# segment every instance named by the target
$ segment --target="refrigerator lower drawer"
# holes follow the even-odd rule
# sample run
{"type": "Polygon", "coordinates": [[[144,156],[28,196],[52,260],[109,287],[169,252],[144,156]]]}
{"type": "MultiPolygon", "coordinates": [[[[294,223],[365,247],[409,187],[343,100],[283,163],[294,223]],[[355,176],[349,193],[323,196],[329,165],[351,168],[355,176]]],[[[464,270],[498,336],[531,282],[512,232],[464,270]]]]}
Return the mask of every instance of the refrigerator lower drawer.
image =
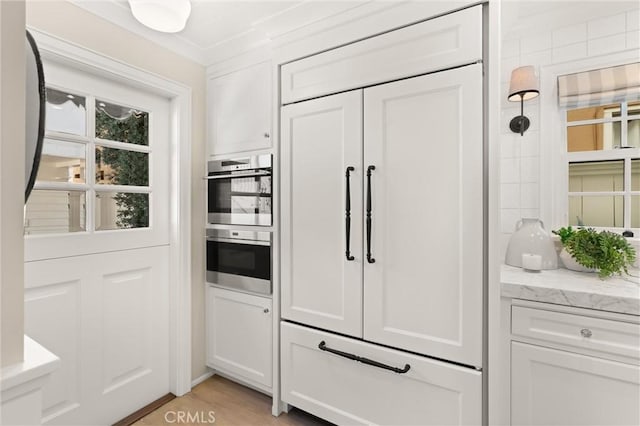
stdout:
{"type": "Polygon", "coordinates": [[[287,403],[337,424],[424,425],[477,425],[482,423],[482,385],[481,372],[471,369],[391,349],[293,324],[281,322],[281,349],[282,399],[287,403]],[[354,361],[353,356],[360,357],[354,361]]]}

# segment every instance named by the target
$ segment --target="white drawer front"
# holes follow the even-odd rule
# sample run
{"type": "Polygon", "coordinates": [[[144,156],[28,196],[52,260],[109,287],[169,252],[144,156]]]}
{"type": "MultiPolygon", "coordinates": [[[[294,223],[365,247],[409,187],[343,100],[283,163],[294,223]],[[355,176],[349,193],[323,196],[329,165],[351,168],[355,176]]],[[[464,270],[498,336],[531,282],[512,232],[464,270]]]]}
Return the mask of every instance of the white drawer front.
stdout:
{"type": "Polygon", "coordinates": [[[381,347],[356,340],[288,323],[282,323],[281,345],[282,399],[288,403],[337,424],[437,425],[481,424],[481,402],[482,384],[480,372],[446,363],[381,347]],[[319,344],[324,341],[327,347],[370,359],[394,367],[402,368],[407,364],[411,365],[409,371],[401,374],[359,362],[319,349],[319,344]]]}
{"type": "Polygon", "coordinates": [[[631,358],[636,360],[640,359],[640,325],[631,323],[603,319],[517,306],[512,306],[512,334],[568,346],[585,349],[603,354],[609,354],[631,358]]]}
{"type": "Polygon", "coordinates": [[[282,67],[281,84],[283,104],[328,94],[366,86],[473,62],[482,58],[482,6],[477,6],[427,21],[335,49],[287,64],[282,67]]]}

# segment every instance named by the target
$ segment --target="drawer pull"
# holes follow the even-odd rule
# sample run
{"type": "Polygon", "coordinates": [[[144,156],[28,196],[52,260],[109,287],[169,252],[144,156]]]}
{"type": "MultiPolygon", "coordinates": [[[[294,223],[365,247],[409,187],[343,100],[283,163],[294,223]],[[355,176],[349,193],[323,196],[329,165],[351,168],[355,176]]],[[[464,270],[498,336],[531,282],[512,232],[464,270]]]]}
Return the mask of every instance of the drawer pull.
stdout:
{"type": "Polygon", "coordinates": [[[318,346],[320,350],[329,352],[352,360],[380,368],[392,371],[399,374],[403,374],[408,372],[411,368],[409,364],[406,364],[403,369],[384,364],[367,358],[358,356],[353,354],[341,351],[327,347],[325,341],[321,341],[318,346]]]}
{"type": "Polygon", "coordinates": [[[592,332],[590,329],[584,328],[580,330],[580,333],[581,335],[586,338],[590,338],[592,336],[592,332]]]}

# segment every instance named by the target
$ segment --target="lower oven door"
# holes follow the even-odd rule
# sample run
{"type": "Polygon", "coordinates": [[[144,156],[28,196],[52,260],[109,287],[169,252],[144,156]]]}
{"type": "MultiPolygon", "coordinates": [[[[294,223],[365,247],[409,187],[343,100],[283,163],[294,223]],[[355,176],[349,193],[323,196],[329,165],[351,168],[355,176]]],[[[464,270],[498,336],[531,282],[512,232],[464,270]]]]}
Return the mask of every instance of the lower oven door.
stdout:
{"type": "Polygon", "coordinates": [[[221,241],[207,237],[207,265],[206,280],[213,285],[240,291],[266,295],[270,295],[272,291],[271,276],[271,245],[253,244],[246,241],[239,242],[221,241]]]}

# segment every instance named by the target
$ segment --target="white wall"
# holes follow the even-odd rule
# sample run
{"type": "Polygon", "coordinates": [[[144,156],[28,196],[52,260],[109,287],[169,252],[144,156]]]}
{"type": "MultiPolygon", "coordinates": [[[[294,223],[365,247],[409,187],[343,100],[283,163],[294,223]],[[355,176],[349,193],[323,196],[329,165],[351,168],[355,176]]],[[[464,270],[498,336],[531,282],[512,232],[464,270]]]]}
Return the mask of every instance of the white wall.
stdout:
{"type": "Polygon", "coordinates": [[[588,2],[521,2],[510,1],[503,4],[504,15],[503,24],[501,79],[502,116],[501,122],[501,224],[503,253],[517,221],[523,217],[539,217],[541,204],[540,195],[540,144],[565,142],[541,140],[540,106],[537,98],[524,104],[525,114],[531,121],[531,127],[522,137],[510,131],[508,122],[520,113],[520,104],[506,101],[511,71],[518,66],[534,65],[538,71],[544,66],[569,62],[635,48],[640,50],[640,7],[637,2],[618,2],[610,1],[588,2]],[[526,15],[536,10],[544,10],[534,16],[526,15]]]}
{"type": "Polygon", "coordinates": [[[25,45],[24,26],[25,14],[23,1],[0,1],[0,302],[0,367],[23,361],[24,306],[23,299],[23,249],[22,220],[24,196],[25,120],[25,45]]]}
{"type": "Polygon", "coordinates": [[[192,377],[197,378],[206,372],[205,360],[204,309],[204,232],[205,215],[203,174],[205,157],[205,68],[200,65],[102,19],[68,2],[55,0],[45,1],[30,0],[27,4],[26,22],[28,26],[118,60],[184,84],[192,88],[192,172],[191,176],[192,188],[192,331],[192,377]]]}

